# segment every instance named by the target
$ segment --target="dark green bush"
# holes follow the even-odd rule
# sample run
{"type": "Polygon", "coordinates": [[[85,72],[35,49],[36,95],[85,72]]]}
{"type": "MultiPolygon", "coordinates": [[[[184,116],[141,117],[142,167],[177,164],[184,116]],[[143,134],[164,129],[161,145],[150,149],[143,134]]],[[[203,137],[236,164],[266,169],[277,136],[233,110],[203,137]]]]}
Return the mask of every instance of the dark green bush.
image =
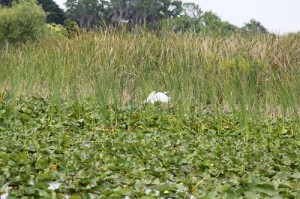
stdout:
{"type": "Polygon", "coordinates": [[[78,35],[80,33],[80,29],[78,25],[76,24],[77,23],[69,19],[68,19],[66,20],[65,20],[63,25],[64,25],[66,32],[65,31],[66,36],[70,37],[68,38],[78,35]]]}
{"type": "Polygon", "coordinates": [[[11,43],[22,42],[35,39],[44,29],[46,20],[46,14],[41,7],[37,5],[34,1],[22,1],[19,3],[15,4],[11,7],[0,7],[0,43],[6,42],[6,41],[11,43]]]}

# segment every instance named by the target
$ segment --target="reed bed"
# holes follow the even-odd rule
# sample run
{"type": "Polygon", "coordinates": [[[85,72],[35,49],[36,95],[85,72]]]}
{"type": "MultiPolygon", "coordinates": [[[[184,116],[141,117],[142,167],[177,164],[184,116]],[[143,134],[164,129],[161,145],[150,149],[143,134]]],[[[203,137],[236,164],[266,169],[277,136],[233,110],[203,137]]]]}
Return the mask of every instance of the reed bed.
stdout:
{"type": "Polygon", "coordinates": [[[184,112],[194,110],[200,113],[206,112],[213,112],[217,115],[228,112],[236,114],[244,118],[245,124],[252,118],[281,117],[299,120],[300,94],[300,39],[292,36],[260,35],[247,35],[239,33],[228,36],[218,36],[189,33],[182,34],[141,32],[133,34],[124,32],[102,31],[86,33],[70,39],[62,37],[52,37],[42,38],[37,42],[18,45],[5,45],[0,49],[1,71],[0,76],[1,88],[9,97],[26,96],[40,96],[56,100],[64,99],[81,100],[91,100],[104,106],[112,106],[141,105],[151,91],[168,91],[172,101],[169,105],[184,112]]]}

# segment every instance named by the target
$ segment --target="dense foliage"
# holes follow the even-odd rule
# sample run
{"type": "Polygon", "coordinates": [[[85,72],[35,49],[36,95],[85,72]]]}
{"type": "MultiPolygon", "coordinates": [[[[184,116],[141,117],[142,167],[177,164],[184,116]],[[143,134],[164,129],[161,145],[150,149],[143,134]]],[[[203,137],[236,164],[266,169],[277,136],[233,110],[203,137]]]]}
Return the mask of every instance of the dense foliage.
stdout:
{"type": "Polygon", "coordinates": [[[12,0],[0,0],[0,6],[11,6],[12,4],[12,0]]]}
{"type": "MultiPolygon", "coordinates": [[[[197,4],[191,3],[184,3],[179,0],[166,0],[158,1],[148,0],[144,1],[136,0],[131,0],[127,1],[119,0],[108,1],[104,0],[99,1],[95,0],[68,0],[66,3],[66,12],[69,18],[77,22],[80,28],[90,29],[98,27],[103,27],[111,25],[116,28],[124,27],[130,30],[134,30],[138,27],[143,26],[151,30],[165,30],[179,32],[192,31],[219,34],[223,34],[233,33],[241,29],[233,25],[226,21],[222,21],[216,14],[211,11],[203,12],[197,4]]],[[[251,19],[242,29],[242,30],[253,33],[268,33],[267,29],[259,22],[251,19]]]]}
{"type": "Polygon", "coordinates": [[[15,4],[11,7],[0,7],[0,44],[6,41],[14,43],[17,42],[23,42],[34,39],[42,32],[45,26],[45,21],[46,15],[42,8],[36,5],[34,1],[22,1],[21,3],[15,4]]]}
{"type": "Polygon", "coordinates": [[[247,31],[251,33],[267,33],[268,31],[261,23],[253,19],[252,18],[249,22],[245,23],[245,24],[242,28],[242,29],[247,31]]]}
{"type": "Polygon", "coordinates": [[[73,20],[77,22],[81,28],[89,29],[93,27],[98,26],[102,23],[110,24],[117,28],[121,26],[126,22],[128,26],[133,27],[142,25],[146,24],[157,27],[161,19],[175,17],[180,14],[181,10],[181,6],[182,2],[175,0],[166,0],[154,1],[150,0],[146,1],[126,1],[119,0],[107,1],[103,0],[99,1],[95,0],[69,0],[66,2],[67,12],[68,16],[73,20]]]}
{"type": "Polygon", "coordinates": [[[183,198],[193,196],[197,198],[235,198],[239,197],[250,198],[296,198],[300,196],[300,155],[299,134],[293,131],[294,121],[283,121],[277,120],[273,118],[252,122],[247,132],[241,127],[239,119],[228,113],[220,116],[222,122],[221,131],[218,132],[218,123],[211,114],[199,115],[193,112],[182,115],[173,107],[164,107],[157,104],[137,107],[131,106],[117,108],[107,107],[107,111],[103,111],[100,105],[90,103],[82,101],[76,102],[68,101],[53,104],[42,98],[23,98],[13,102],[3,98],[0,104],[0,142],[0,188],[8,183],[11,188],[9,192],[11,197],[52,197],[61,198],[67,194],[75,197],[86,198],[91,195],[99,197],[114,198],[121,198],[127,196],[131,198],[155,198],[178,197],[183,198]],[[50,181],[61,182],[61,186],[55,191],[47,189],[50,181]]]}
{"type": "MultiPolygon", "coordinates": [[[[111,1],[101,0],[68,0],[66,3],[66,13],[52,0],[38,0],[36,3],[40,5],[47,14],[46,22],[48,23],[63,24],[66,19],[76,22],[79,27],[86,30],[105,29],[113,28],[123,30],[136,31],[142,27],[146,30],[151,31],[164,31],[185,32],[189,31],[226,35],[241,31],[247,32],[252,34],[261,33],[268,33],[268,30],[259,22],[255,20],[251,20],[243,26],[245,27],[239,28],[226,21],[222,21],[220,17],[211,11],[203,12],[197,4],[193,3],[185,3],[178,0],[169,0],[155,1],[149,0],[143,1],[129,0],[131,1],[115,0],[111,1]]],[[[0,0],[0,6],[11,7],[11,5],[18,4],[20,1],[4,0],[0,0]]],[[[32,22],[33,24],[36,17],[32,17],[32,22]]],[[[19,25],[24,26],[25,22],[19,25]]],[[[32,4],[35,1],[30,0],[32,4]]]]}
{"type": "Polygon", "coordinates": [[[50,23],[63,24],[63,23],[66,19],[66,17],[64,11],[57,5],[55,1],[51,0],[40,0],[36,1],[41,5],[43,9],[47,14],[47,23],[50,23]]]}

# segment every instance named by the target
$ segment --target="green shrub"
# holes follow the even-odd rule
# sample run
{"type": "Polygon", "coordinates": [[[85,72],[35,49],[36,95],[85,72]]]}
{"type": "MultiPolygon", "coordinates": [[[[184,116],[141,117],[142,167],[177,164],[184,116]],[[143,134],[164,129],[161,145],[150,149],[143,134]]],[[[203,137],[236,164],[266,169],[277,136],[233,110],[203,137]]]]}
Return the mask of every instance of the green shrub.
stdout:
{"type": "Polygon", "coordinates": [[[19,4],[15,4],[11,7],[0,7],[0,44],[7,41],[13,43],[19,42],[23,42],[34,39],[42,32],[45,27],[46,14],[41,7],[37,5],[34,1],[21,1],[19,4]]]}
{"type": "Polygon", "coordinates": [[[52,24],[47,23],[49,24],[46,24],[46,28],[47,32],[50,32],[59,34],[64,35],[66,31],[65,27],[60,24],[50,23],[52,24]]]}
{"type": "Polygon", "coordinates": [[[65,19],[63,26],[64,24],[65,30],[66,30],[65,35],[69,37],[69,38],[77,35],[80,33],[80,29],[78,25],[76,24],[77,23],[69,19],[67,19],[66,21],[65,19]]]}

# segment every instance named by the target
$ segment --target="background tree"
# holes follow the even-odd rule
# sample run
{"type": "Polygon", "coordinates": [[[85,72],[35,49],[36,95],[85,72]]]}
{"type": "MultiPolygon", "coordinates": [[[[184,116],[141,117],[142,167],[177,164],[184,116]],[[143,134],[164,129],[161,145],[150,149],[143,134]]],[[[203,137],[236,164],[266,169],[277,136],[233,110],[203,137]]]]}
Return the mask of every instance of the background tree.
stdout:
{"type": "MultiPolygon", "coordinates": [[[[133,12],[132,7],[132,5],[133,1],[127,0],[111,0],[110,5],[111,10],[109,16],[110,14],[110,18],[109,20],[115,27],[119,27],[124,22],[129,22],[129,21],[132,17],[133,12]]],[[[138,3],[134,2],[136,6],[138,7],[138,3]]],[[[140,6],[137,10],[141,10],[140,6]]],[[[130,23],[132,22],[131,20],[130,23]]]]}
{"type": "Polygon", "coordinates": [[[133,27],[144,24],[157,26],[162,19],[167,18],[174,17],[178,16],[181,12],[181,8],[182,2],[177,0],[113,0],[109,1],[101,0],[67,0],[66,5],[67,10],[67,14],[70,18],[78,23],[81,28],[89,29],[94,26],[98,24],[102,21],[112,24],[116,27],[118,27],[122,24],[125,23],[133,27]]]}
{"type": "Polygon", "coordinates": [[[0,8],[2,4],[2,6],[11,6],[12,4],[12,0],[0,0],[0,8]]]}
{"type": "Polygon", "coordinates": [[[203,27],[202,16],[203,12],[202,11],[197,4],[193,3],[183,3],[182,6],[182,10],[179,16],[174,17],[166,19],[163,23],[164,29],[172,30],[176,32],[183,32],[193,30],[191,31],[199,32],[202,28],[203,27]]]}
{"type": "Polygon", "coordinates": [[[111,22],[117,27],[121,25],[124,22],[128,23],[130,27],[135,27],[140,25],[145,24],[152,26],[158,26],[160,21],[163,19],[177,16],[180,15],[182,2],[177,0],[119,0],[112,0],[111,3],[113,11],[112,12],[111,22]]]}
{"type": "Polygon", "coordinates": [[[219,16],[212,12],[212,11],[208,11],[204,13],[202,19],[203,17],[203,23],[205,28],[204,31],[207,32],[219,32],[220,30],[220,29],[222,22],[219,16]]]}
{"type": "Polygon", "coordinates": [[[228,22],[224,21],[222,21],[220,17],[211,11],[208,11],[204,13],[202,17],[203,17],[203,22],[204,26],[203,31],[204,32],[212,34],[220,34],[224,35],[225,34],[229,34],[239,30],[239,28],[228,22]]]}
{"type": "MultiPolygon", "coordinates": [[[[236,26],[225,21],[222,21],[220,17],[211,11],[203,12],[197,4],[193,3],[183,3],[179,0],[67,0],[66,6],[67,10],[67,16],[76,22],[80,28],[90,29],[97,26],[103,22],[118,28],[121,26],[130,29],[143,25],[146,25],[148,29],[157,29],[172,30],[176,32],[186,31],[205,32],[211,34],[230,34],[240,29],[236,26]]],[[[260,23],[250,21],[251,23],[245,25],[245,29],[250,30],[258,30],[262,32],[266,31],[260,23]]]]}
{"type": "Polygon", "coordinates": [[[47,13],[47,23],[50,23],[63,24],[64,20],[66,20],[66,17],[64,11],[57,5],[55,1],[51,0],[38,0],[38,4],[40,4],[45,12],[47,13]]]}
{"type": "MultiPolygon", "coordinates": [[[[47,14],[47,17],[46,22],[49,23],[63,24],[63,21],[67,19],[66,18],[64,11],[58,6],[54,0],[37,0],[37,3],[41,5],[43,9],[47,14]]],[[[6,6],[11,6],[13,1],[14,0],[0,0],[0,7],[1,5],[6,6]]],[[[18,2],[18,0],[17,1],[14,2],[18,2]]]]}
{"type": "Polygon", "coordinates": [[[220,28],[220,31],[222,35],[225,35],[230,34],[236,32],[240,30],[240,28],[226,21],[222,21],[220,28]]]}
{"type": "Polygon", "coordinates": [[[67,0],[66,5],[66,15],[78,24],[80,28],[90,29],[94,27],[99,24],[100,21],[106,21],[108,16],[109,16],[109,11],[111,10],[109,2],[104,0],[99,1],[97,0],[67,0]]]}
{"type": "Polygon", "coordinates": [[[182,10],[181,16],[182,15],[189,16],[192,20],[197,21],[201,21],[202,19],[203,12],[202,11],[199,6],[200,5],[198,5],[194,3],[189,2],[187,3],[183,3],[182,10]]]}
{"type": "Polygon", "coordinates": [[[248,31],[252,33],[268,33],[268,31],[260,22],[253,19],[252,18],[249,22],[245,23],[245,25],[241,28],[244,30],[248,31]]]}

